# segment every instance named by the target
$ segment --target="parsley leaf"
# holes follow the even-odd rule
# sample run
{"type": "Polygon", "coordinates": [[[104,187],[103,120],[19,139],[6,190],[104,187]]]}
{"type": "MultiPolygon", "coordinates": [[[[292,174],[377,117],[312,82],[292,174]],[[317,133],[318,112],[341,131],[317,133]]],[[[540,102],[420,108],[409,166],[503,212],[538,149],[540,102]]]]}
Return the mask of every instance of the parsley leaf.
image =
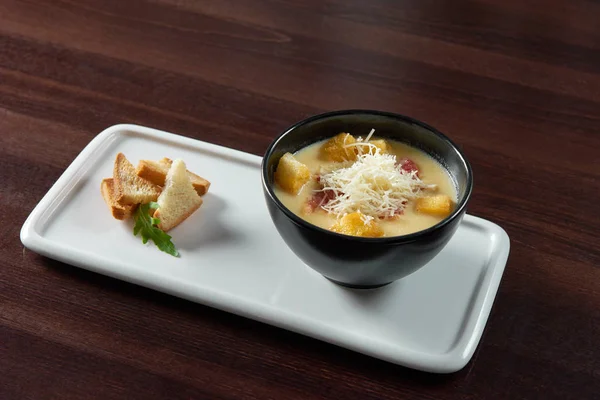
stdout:
{"type": "Polygon", "coordinates": [[[134,237],[141,233],[142,241],[145,245],[150,238],[160,250],[178,258],[179,254],[172,241],[170,236],[156,226],[160,221],[150,215],[150,209],[155,210],[159,207],[158,203],[154,202],[140,205],[135,212],[134,216],[135,224],[133,230],[134,237]]]}

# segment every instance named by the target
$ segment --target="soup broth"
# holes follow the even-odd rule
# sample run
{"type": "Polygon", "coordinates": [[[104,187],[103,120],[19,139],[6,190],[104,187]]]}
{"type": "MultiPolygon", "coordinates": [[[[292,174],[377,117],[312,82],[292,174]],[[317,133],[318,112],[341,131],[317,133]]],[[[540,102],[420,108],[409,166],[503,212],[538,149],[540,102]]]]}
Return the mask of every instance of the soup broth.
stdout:
{"type": "MultiPolygon", "coordinates": [[[[331,229],[339,220],[341,216],[326,211],[320,207],[307,212],[307,206],[310,202],[312,197],[322,189],[321,183],[317,180],[323,170],[332,170],[341,166],[340,162],[324,161],[320,151],[327,139],[308,146],[296,152],[294,156],[297,161],[307,166],[311,174],[311,179],[303,185],[297,194],[293,194],[275,185],[275,192],[280,201],[291,211],[306,221],[325,229],[331,229]]],[[[438,162],[421,150],[393,140],[385,139],[387,146],[386,153],[395,156],[397,160],[411,160],[418,168],[418,177],[423,183],[435,185],[435,188],[424,191],[425,195],[445,195],[451,198],[453,208],[457,197],[455,187],[446,169],[438,162]]],[[[446,215],[435,215],[425,212],[417,211],[414,200],[410,200],[399,214],[391,218],[375,218],[374,221],[383,232],[383,237],[405,235],[429,228],[444,219],[446,215]]],[[[353,162],[345,162],[345,167],[353,162]]]]}

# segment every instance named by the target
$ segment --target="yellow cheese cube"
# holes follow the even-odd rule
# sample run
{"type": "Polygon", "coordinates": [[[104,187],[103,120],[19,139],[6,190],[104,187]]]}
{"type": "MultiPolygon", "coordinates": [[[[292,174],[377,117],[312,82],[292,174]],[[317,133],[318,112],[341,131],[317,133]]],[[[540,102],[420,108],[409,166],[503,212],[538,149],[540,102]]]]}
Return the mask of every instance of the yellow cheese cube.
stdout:
{"type": "Polygon", "coordinates": [[[453,201],[449,196],[445,195],[436,195],[434,196],[418,198],[416,201],[416,210],[419,212],[437,216],[445,216],[449,215],[452,211],[453,207],[453,201]]]}
{"type": "Polygon", "coordinates": [[[323,144],[320,150],[320,158],[326,161],[342,162],[345,161],[352,161],[356,159],[356,150],[353,146],[345,147],[347,145],[356,143],[356,139],[351,135],[347,133],[340,133],[323,144]]]}
{"type": "Polygon", "coordinates": [[[308,167],[300,162],[290,153],[286,153],[280,159],[274,175],[275,182],[284,190],[289,193],[296,195],[300,190],[310,179],[311,174],[308,167]]]}
{"type": "Polygon", "coordinates": [[[359,211],[346,215],[336,222],[330,229],[334,232],[355,236],[368,237],[379,237],[383,236],[384,232],[376,222],[372,220],[365,224],[362,218],[362,214],[359,211]]]}

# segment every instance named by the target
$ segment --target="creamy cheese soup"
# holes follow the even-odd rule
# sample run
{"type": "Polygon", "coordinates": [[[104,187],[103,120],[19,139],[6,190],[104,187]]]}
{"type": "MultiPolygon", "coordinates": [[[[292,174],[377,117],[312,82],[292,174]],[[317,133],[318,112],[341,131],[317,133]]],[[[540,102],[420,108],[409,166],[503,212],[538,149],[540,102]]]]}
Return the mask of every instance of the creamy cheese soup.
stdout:
{"type": "MultiPolygon", "coordinates": [[[[454,210],[457,195],[455,187],[446,169],[423,151],[399,142],[386,139],[384,145],[385,151],[372,151],[374,147],[365,147],[367,155],[360,157],[350,153],[349,160],[333,161],[336,157],[324,152],[325,147],[332,144],[331,139],[315,143],[295,152],[293,158],[308,168],[310,179],[298,172],[305,168],[301,165],[292,166],[290,174],[284,177],[276,176],[275,192],[280,201],[291,211],[308,222],[323,228],[359,236],[386,237],[403,235],[426,229],[438,223],[454,210]],[[344,216],[358,211],[363,223],[370,224],[378,233],[374,235],[336,230],[344,216]],[[294,186],[284,185],[283,178],[300,179],[301,188],[294,194],[294,186]],[[386,199],[391,196],[396,196],[395,203],[386,199]]],[[[366,153],[350,144],[344,138],[342,142],[344,151],[366,153]]],[[[355,145],[362,142],[359,137],[358,142],[349,135],[355,145]]],[[[368,143],[380,143],[383,141],[373,139],[368,143]]],[[[281,161],[278,168],[283,168],[281,161]]]]}

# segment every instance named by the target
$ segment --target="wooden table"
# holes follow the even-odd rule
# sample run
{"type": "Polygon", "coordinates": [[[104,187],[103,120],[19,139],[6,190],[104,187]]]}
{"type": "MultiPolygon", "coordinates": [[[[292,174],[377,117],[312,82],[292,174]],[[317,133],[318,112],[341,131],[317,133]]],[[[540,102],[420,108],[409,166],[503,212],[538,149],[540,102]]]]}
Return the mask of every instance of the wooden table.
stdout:
{"type": "Polygon", "coordinates": [[[0,0],[0,277],[0,399],[192,399],[399,399],[593,399],[600,395],[600,3],[590,1],[511,0],[507,1],[376,0],[312,1],[73,0],[35,1],[0,0]],[[416,372],[292,333],[55,262],[22,248],[18,230],[32,209],[79,152],[100,130],[119,122],[137,123],[261,155],[273,138],[291,123],[318,112],[346,108],[374,108],[407,114],[437,127],[459,142],[474,166],[476,185],[469,212],[501,224],[512,238],[512,251],[484,336],[471,362],[458,374],[438,375],[416,372]]]}

